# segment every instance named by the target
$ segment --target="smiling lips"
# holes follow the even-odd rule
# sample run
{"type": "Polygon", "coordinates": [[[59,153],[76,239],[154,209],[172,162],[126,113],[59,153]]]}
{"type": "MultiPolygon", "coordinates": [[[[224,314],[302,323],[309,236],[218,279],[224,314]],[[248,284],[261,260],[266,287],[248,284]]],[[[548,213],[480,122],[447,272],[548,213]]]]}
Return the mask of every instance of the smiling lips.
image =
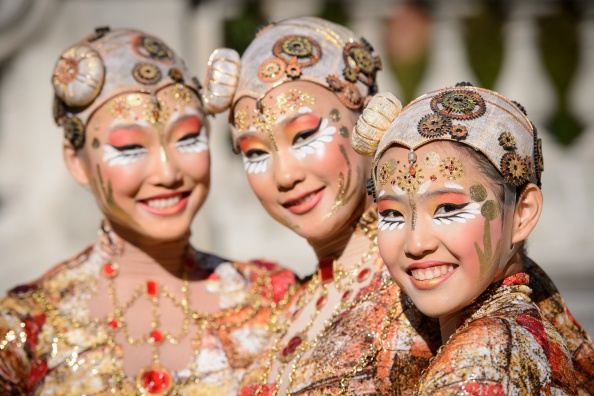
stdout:
{"type": "Polygon", "coordinates": [[[434,288],[447,280],[456,269],[457,265],[448,263],[438,262],[427,262],[423,263],[416,263],[408,267],[406,271],[409,275],[413,284],[419,289],[426,290],[434,288]]]}
{"type": "Polygon", "coordinates": [[[295,214],[303,214],[308,212],[314,208],[321,199],[323,194],[324,187],[320,188],[320,189],[306,193],[301,195],[296,198],[285,201],[285,202],[281,205],[290,211],[295,214]]]}
{"type": "Polygon", "coordinates": [[[139,205],[152,214],[164,216],[177,214],[184,210],[187,204],[188,198],[190,194],[189,192],[177,192],[179,193],[162,194],[138,201],[139,205]]]}

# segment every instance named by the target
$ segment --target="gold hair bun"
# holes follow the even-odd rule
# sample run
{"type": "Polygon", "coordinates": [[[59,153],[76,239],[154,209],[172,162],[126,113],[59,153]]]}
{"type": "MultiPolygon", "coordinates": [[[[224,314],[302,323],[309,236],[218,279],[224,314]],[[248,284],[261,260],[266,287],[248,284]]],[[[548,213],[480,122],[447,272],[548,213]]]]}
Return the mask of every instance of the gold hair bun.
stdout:
{"type": "Polygon", "coordinates": [[[222,112],[229,108],[236,90],[239,78],[240,62],[239,54],[234,50],[226,48],[219,48],[212,53],[209,59],[206,79],[207,83],[206,87],[203,93],[203,99],[205,107],[208,112],[213,114],[222,112]]]}
{"type": "Polygon", "coordinates": [[[352,133],[352,147],[360,154],[370,156],[374,154],[383,135],[403,108],[400,102],[391,92],[380,92],[371,99],[359,117],[352,133]]]}
{"type": "Polygon", "coordinates": [[[95,50],[85,45],[76,45],[63,52],[56,64],[52,78],[52,82],[56,96],[60,98],[68,107],[83,107],[89,104],[99,95],[104,81],[105,73],[105,68],[100,56],[95,50]]]}

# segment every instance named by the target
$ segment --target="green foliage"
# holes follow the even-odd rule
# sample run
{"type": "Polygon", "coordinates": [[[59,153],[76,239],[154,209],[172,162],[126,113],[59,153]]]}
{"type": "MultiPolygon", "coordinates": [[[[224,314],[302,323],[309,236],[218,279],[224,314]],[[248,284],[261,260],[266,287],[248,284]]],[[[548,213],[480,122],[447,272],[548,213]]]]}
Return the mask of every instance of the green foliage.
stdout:
{"type": "Polygon", "coordinates": [[[243,3],[243,12],[235,18],[224,20],[224,43],[225,47],[233,48],[241,55],[254,38],[258,29],[265,21],[261,11],[261,5],[260,0],[248,0],[243,3]]]}
{"type": "Polygon", "coordinates": [[[324,6],[319,16],[319,17],[330,21],[344,26],[348,26],[349,22],[348,14],[345,9],[344,0],[327,0],[324,2],[324,6]]]}

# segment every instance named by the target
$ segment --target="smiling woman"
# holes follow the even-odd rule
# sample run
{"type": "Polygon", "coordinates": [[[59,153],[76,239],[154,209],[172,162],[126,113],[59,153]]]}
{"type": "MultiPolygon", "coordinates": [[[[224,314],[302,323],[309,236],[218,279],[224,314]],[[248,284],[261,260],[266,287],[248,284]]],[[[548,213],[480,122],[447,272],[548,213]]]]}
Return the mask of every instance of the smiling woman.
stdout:
{"type": "Polygon", "coordinates": [[[233,262],[196,250],[189,244],[190,224],[208,196],[210,177],[207,107],[203,105],[198,81],[190,76],[181,59],[160,39],[139,31],[100,29],[65,51],[57,62],[52,80],[55,89],[54,112],[56,123],[64,128],[63,158],[75,181],[90,188],[104,216],[97,241],[79,255],[56,266],[34,282],[15,287],[0,304],[0,393],[13,395],[82,394],[104,395],[235,394],[243,372],[263,347],[272,306],[281,299],[295,279],[291,273],[267,261],[233,262]]]}
{"type": "Polygon", "coordinates": [[[371,100],[358,121],[353,137],[353,146],[362,154],[375,155],[372,170],[372,190],[377,197],[379,222],[378,245],[380,253],[394,279],[423,314],[439,319],[443,345],[415,386],[418,394],[539,394],[545,392],[564,394],[588,394],[592,391],[591,372],[592,341],[573,319],[556,292],[544,299],[542,282],[552,286],[525,253],[524,242],[538,221],[542,207],[540,183],[543,166],[541,147],[536,129],[527,118],[522,107],[495,92],[463,84],[426,94],[415,100],[400,112],[398,100],[389,93],[378,94],[371,100]],[[547,299],[556,300],[557,308],[542,302],[547,299]]]}

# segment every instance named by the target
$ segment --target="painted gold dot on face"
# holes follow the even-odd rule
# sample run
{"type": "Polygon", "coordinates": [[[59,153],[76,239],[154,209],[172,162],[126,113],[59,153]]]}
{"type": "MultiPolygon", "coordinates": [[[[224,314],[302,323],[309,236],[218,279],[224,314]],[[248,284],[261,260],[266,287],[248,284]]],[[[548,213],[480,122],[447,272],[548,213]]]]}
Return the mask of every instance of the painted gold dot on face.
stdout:
{"type": "Polygon", "coordinates": [[[93,139],[92,144],[92,148],[96,149],[100,147],[100,142],[96,137],[94,138],[93,139]]]}
{"type": "Polygon", "coordinates": [[[345,126],[341,126],[339,129],[339,131],[340,135],[344,137],[344,138],[348,138],[349,136],[349,132],[347,127],[345,126]]]}
{"type": "Polygon", "coordinates": [[[471,199],[477,202],[481,202],[485,200],[487,196],[487,192],[484,186],[480,184],[476,184],[470,187],[470,195],[471,199]]]}
{"type": "Polygon", "coordinates": [[[482,205],[481,209],[481,213],[484,218],[488,221],[492,221],[493,220],[498,216],[499,212],[499,207],[497,203],[492,200],[488,200],[482,205]]]}
{"type": "Polygon", "coordinates": [[[332,109],[330,112],[329,117],[331,121],[336,122],[340,121],[340,114],[338,110],[336,109],[332,109]]]}

